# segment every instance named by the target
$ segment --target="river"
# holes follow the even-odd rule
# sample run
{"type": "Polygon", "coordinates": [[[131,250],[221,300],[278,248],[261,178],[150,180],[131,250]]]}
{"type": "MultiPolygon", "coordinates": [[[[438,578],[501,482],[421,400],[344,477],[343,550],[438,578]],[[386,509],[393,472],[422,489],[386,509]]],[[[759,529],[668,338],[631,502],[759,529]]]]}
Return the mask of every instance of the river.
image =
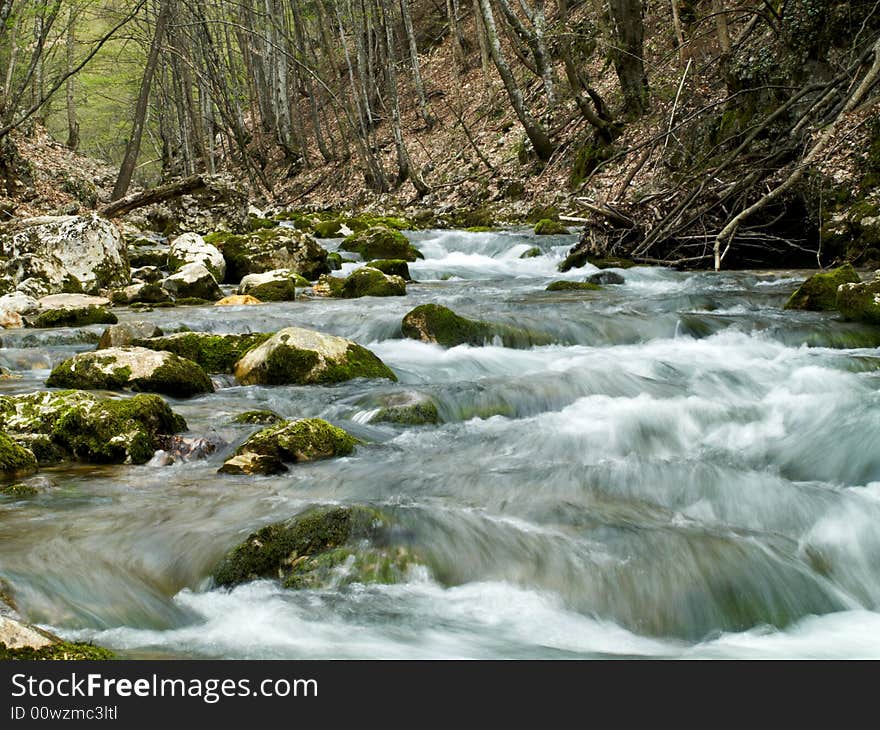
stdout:
{"type": "MultiPolygon", "coordinates": [[[[489,232],[424,231],[408,234],[427,258],[409,266],[416,281],[406,297],[298,301],[250,307],[181,307],[119,317],[219,332],[273,331],[291,324],[349,337],[375,351],[397,374],[400,382],[356,381],[331,387],[240,387],[228,376],[216,376],[217,393],[172,404],[196,435],[210,434],[230,444],[208,458],[166,466],[63,466],[43,469],[28,481],[42,488],[32,499],[0,498],[0,575],[13,585],[21,614],[69,639],[94,641],[130,658],[323,658],[880,657],[880,357],[880,331],[840,322],[833,315],[782,311],[783,303],[807,272],[683,272],[645,266],[622,272],[627,282],[598,291],[543,291],[556,278],[581,279],[594,268],[556,272],[576,236],[535,237],[528,231],[489,232]],[[255,529],[318,503],[368,503],[385,507],[431,551],[433,570],[417,569],[398,585],[290,591],[269,580],[214,590],[208,577],[224,553],[255,529]],[[251,408],[271,408],[287,418],[321,416],[367,442],[350,457],[294,466],[282,477],[221,476],[215,472],[231,449],[256,427],[229,425],[231,416],[251,408]],[[426,301],[442,303],[462,315],[517,325],[550,335],[556,344],[519,350],[497,346],[444,348],[399,338],[404,313],[426,301]],[[437,399],[443,424],[414,427],[368,424],[376,394],[419,391],[437,399]],[[536,244],[544,255],[518,258],[536,244]]],[[[0,363],[18,376],[0,381],[4,394],[40,389],[52,364],[95,345],[97,328],[5,331],[0,363]]]]}

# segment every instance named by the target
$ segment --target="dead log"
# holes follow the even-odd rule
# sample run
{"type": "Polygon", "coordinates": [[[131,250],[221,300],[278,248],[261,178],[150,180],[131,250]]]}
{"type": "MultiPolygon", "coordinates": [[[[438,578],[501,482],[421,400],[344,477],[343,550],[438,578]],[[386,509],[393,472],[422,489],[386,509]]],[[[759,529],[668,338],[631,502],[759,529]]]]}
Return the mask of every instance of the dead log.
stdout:
{"type": "Polygon", "coordinates": [[[210,181],[200,174],[188,178],[152,188],[138,193],[134,193],[108,204],[98,212],[105,218],[114,218],[128,213],[136,209],[189,194],[205,192],[212,187],[210,181]]]}

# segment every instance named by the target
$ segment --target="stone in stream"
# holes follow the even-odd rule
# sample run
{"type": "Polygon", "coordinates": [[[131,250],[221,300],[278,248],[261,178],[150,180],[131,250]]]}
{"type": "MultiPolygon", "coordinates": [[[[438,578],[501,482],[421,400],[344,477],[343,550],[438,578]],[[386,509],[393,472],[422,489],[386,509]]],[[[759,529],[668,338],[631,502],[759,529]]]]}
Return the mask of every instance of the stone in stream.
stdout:
{"type": "Polygon", "coordinates": [[[155,304],[171,301],[172,297],[160,282],[136,282],[120,289],[113,290],[110,295],[113,303],[119,305],[128,305],[136,303],[155,304]]]}
{"type": "Polygon", "coordinates": [[[214,387],[204,370],[196,363],[167,351],[156,351],[141,347],[117,347],[78,354],[62,362],[53,369],[46,383],[47,387],[72,388],[91,390],[118,390],[129,388],[136,391],[160,393],[174,397],[188,397],[202,393],[213,392],[214,387]]]}
{"type": "Polygon", "coordinates": [[[526,259],[539,257],[543,255],[543,251],[538,247],[531,247],[519,256],[520,259],[526,259]]]}
{"type": "Polygon", "coordinates": [[[98,349],[105,349],[115,347],[131,346],[136,340],[161,336],[163,332],[158,326],[150,322],[142,321],[130,321],[109,326],[102,334],[98,344],[98,349]]]}
{"type": "Polygon", "coordinates": [[[546,291],[554,292],[557,291],[575,291],[579,290],[588,291],[594,291],[602,289],[599,284],[589,281],[574,281],[560,280],[553,282],[546,287],[546,291]]]}
{"type": "Polygon", "coordinates": [[[23,327],[25,323],[22,315],[30,314],[38,309],[39,305],[36,299],[21,292],[13,292],[3,295],[0,299],[0,327],[5,328],[19,328],[23,327]]]}
{"type": "Polygon", "coordinates": [[[37,467],[37,461],[32,451],[20,445],[7,434],[0,431],[0,477],[14,477],[25,476],[36,471],[37,467]]]}
{"type": "Polygon", "coordinates": [[[260,578],[280,579],[284,587],[295,589],[315,589],[331,586],[338,587],[354,583],[392,584],[404,580],[410,568],[420,561],[412,549],[400,543],[400,537],[388,515],[374,508],[363,506],[344,507],[313,507],[288,520],[268,525],[255,532],[227,554],[213,574],[214,582],[220,586],[229,587],[260,578]]]}
{"type": "Polygon", "coordinates": [[[137,268],[150,267],[159,269],[167,267],[168,258],[170,250],[169,246],[155,246],[151,241],[149,246],[128,246],[127,251],[129,261],[131,266],[137,268]]]}
{"type": "Polygon", "coordinates": [[[598,272],[587,277],[586,282],[598,285],[621,285],[625,283],[625,278],[620,274],[616,272],[607,270],[598,272]]]}
{"type": "Polygon", "coordinates": [[[876,325],[880,324],[880,272],[878,272],[873,280],[861,283],[844,283],[838,288],[836,303],[838,309],[846,320],[876,325]]]}
{"type": "Polygon", "coordinates": [[[293,301],[296,297],[296,286],[308,286],[309,282],[304,279],[291,269],[278,269],[256,274],[250,274],[242,278],[236,293],[242,295],[246,294],[257,298],[262,301],[293,301]]]}
{"type": "Polygon", "coordinates": [[[153,266],[143,266],[138,268],[133,268],[131,272],[133,283],[153,283],[160,282],[165,276],[159,267],[153,266]]]}
{"type": "Polygon", "coordinates": [[[216,306],[252,306],[262,304],[263,302],[255,297],[250,295],[241,295],[237,294],[227,296],[213,303],[216,306]]]}
{"type": "Polygon", "coordinates": [[[214,277],[217,282],[221,282],[225,279],[226,264],[222,253],[214,246],[208,243],[197,233],[188,232],[177,237],[171,243],[168,254],[167,267],[169,271],[173,273],[178,271],[187,264],[197,263],[205,267],[214,277]]]}
{"type": "Polygon", "coordinates": [[[403,335],[408,338],[449,347],[461,345],[481,346],[487,343],[491,344],[497,338],[505,347],[528,347],[552,343],[552,339],[542,334],[503,324],[469,319],[461,316],[444,306],[435,304],[425,304],[417,307],[409,312],[403,319],[401,327],[403,335]]]}
{"type": "Polygon", "coordinates": [[[545,219],[538,220],[534,230],[535,235],[561,235],[568,234],[569,230],[564,224],[557,220],[545,219]]]}
{"type": "Polygon", "coordinates": [[[265,425],[278,423],[284,420],[280,415],[270,410],[249,410],[234,417],[230,422],[234,424],[256,424],[265,425]]]}
{"type": "Polygon", "coordinates": [[[220,473],[243,474],[262,474],[279,473],[285,471],[284,462],[297,463],[348,455],[354,450],[357,440],[345,431],[321,419],[311,418],[280,422],[259,431],[248,438],[224,464],[220,469],[220,473]]]}
{"type": "Polygon", "coordinates": [[[174,413],[159,395],[145,394],[127,398],[112,399],[81,391],[71,390],[59,392],[38,392],[22,395],[0,396],[0,428],[18,444],[30,450],[40,465],[52,464],[69,458],[94,463],[146,463],[160,446],[159,437],[164,434],[175,434],[188,429],[185,420],[174,413]]]}
{"type": "Polygon", "coordinates": [[[440,423],[440,418],[436,400],[424,394],[412,391],[407,391],[400,393],[389,393],[370,397],[372,412],[369,418],[369,423],[386,423],[409,426],[435,424],[440,423]]]}
{"type": "Polygon", "coordinates": [[[327,251],[311,236],[293,227],[280,227],[259,230],[244,234],[217,232],[204,237],[206,241],[216,246],[222,253],[227,265],[226,280],[231,283],[236,283],[249,274],[262,273],[280,269],[289,269],[312,281],[331,270],[327,262],[327,251]]]}
{"type": "Polygon", "coordinates": [[[837,292],[840,285],[848,283],[860,283],[860,278],[850,263],[832,270],[812,275],[793,293],[785,305],[785,309],[794,309],[814,311],[831,311],[837,309],[837,292]]]}
{"type": "Polygon", "coordinates": [[[314,286],[313,291],[316,295],[350,299],[368,296],[382,297],[387,296],[406,296],[406,283],[402,277],[394,275],[387,275],[377,269],[369,267],[361,267],[344,279],[330,275],[323,275],[314,286]]]}
{"type": "Polygon", "coordinates": [[[37,328],[68,327],[77,327],[95,324],[114,324],[118,321],[116,315],[106,308],[111,302],[104,297],[100,297],[77,294],[57,294],[44,297],[38,300],[39,309],[33,314],[27,317],[26,321],[29,326],[37,328]]]}
{"type": "Polygon", "coordinates": [[[360,254],[365,260],[378,259],[397,259],[411,262],[424,257],[408,240],[400,231],[380,225],[369,228],[362,232],[346,237],[340,246],[341,250],[354,252],[360,254]]]}
{"type": "Polygon", "coordinates": [[[396,375],[371,351],[347,339],[300,328],[292,327],[280,330],[264,343],[252,349],[236,364],[234,372],[238,381],[244,385],[328,384],[359,378],[385,378],[396,381],[396,375]]]}
{"type": "Polygon", "coordinates": [[[223,294],[213,274],[204,265],[197,263],[190,263],[184,265],[175,273],[165,279],[162,283],[162,287],[176,299],[200,299],[210,301],[215,301],[222,298],[223,294]]]}
{"type": "Polygon", "coordinates": [[[130,270],[124,243],[116,226],[94,214],[80,216],[49,216],[20,220],[7,224],[0,238],[0,276],[9,277],[17,289],[34,296],[65,292],[98,294],[102,289],[127,285],[130,280],[130,270]]]}
{"type": "Polygon", "coordinates": [[[65,641],[59,637],[35,626],[26,623],[11,615],[0,615],[0,661],[13,660],[104,660],[113,659],[114,655],[111,651],[91,644],[65,641]]]}
{"type": "Polygon", "coordinates": [[[181,332],[158,337],[136,339],[132,344],[137,347],[147,348],[151,350],[169,352],[196,363],[209,373],[232,373],[237,362],[250,350],[265,342],[271,337],[270,333],[221,334],[202,332],[181,332]]]}

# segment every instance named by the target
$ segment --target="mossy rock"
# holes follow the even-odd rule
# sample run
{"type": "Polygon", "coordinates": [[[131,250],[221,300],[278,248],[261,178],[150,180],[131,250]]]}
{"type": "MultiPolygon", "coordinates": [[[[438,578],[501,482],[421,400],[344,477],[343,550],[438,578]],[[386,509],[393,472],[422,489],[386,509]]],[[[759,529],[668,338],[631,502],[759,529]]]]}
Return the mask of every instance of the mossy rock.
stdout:
{"type": "Polygon", "coordinates": [[[415,562],[413,553],[404,546],[391,546],[392,524],[388,516],[379,510],[362,506],[346,507],[318,507],[309,509],[289,520],[269,525],[253,533],[242,543],[227,554],[212,577],[217,585],[230,587],[255,579],[278,579],[287,588],[320,588],[356,582],[375,583],[393,583],[403,580],[408,566],[415,562]]]}
{"type": "Polygon", "coordinates": [[[441,421],[437,404],[433,399],[418,393],[396,393],[380,397],[381,406],[377,409],[370,419],[370,423],[385,423],[408,426],[431,425],[437,424],[441,421]]]}
{"type": "Polygon", "coordinates": [[[265,302],[276,301],[292,301],[296,299],[296,286],[309,286],[309,282],[305,280],[295,272],[288,269],[282,269],[258,274],[250,274],[242,279],[237,290],[238,294],[249,294],[265,302]]]}
{"type": "Polygon", "coordinates": [[[844,283],[838,288],[836,303],[838,309],[846,320],[876,325],[880,325],[880,277],[871,281],[862,283],[844,283]]]}
{"type": "Polygon", "coordinates": [[[53,369],[46,383],[48,387],[71,388],[90,390],[119,390],[130,387],[133,391],[162,393],[174,397],[188,397],[202,393],[213,392],[213,385],[202,367],[194,362],[167,351],[155,351],[140,347],[119,347],[78,354],[64,361],[53,369]]]}
{"type": "Polygon", "coordinates": [[[116,658],[115,654],[109,650],[89,643],[58,641],[39,648],[28,647],[14,648],[7,648],[6,644],[0,642],[0,661],[15,660],[33,661],[50,660],[58,660],[65,661],[78,660],[97,661],[112,660],[116,658]]]}
{"type": "MultiPolygon", "coordinates": [[[[211,300],[198,297],[182,297],[184,298],[175,299],[173,303],[174,306],[198,306],[213,305],[217,300],[211,300]]],[[[158,302],[157,304],[153,306],[159,306],[158,302]]]]}
{"type": "Polygon", "coordinates": [[[558,267],[559,271],[564,273],[574,268],[580,268],[589,263],[599,269],[618,268],[627,269],[637,265],[634,261],[627,259],[615,257],[598,257],[587,254],[586,252],[575,247],[570,253],[564,261],[560,263],[558,267]]]}
{"type": "Polygon", "coordinates": [[[232,373],[236,364],[247,352],[268,340],[273,335],[269,333],[221,334],[198,332],[183,332],[160,337],[135,340],[132,345],[158,351],[166,351],[198,364],[208,373],[232,373]]]}
{"type": "Polygon", "coordinates": [[[533,224],[537,224],[540,220],[547,219],[553,221],[559,221],[560,211],[556,206],[548,205],[536,205],[531,207],[526,215],[526,222],[533,224]]]}
{"type": "Polygon", "coordinates": [[[545,335],[506,325],[470,319],[462,317],[445,306],[434,304],[425,304],[417,307],[409,312],[403,319],[401,327],[404,337],[447,347],[462,345],[480,346],[492,342],[497,338],[507,347],[527,347],[549,343],[553,341],[545,335]]]}
{"type": "Polygon", "coordinates": [[[218,248],[222,253],[227,265],[225,280],[229,283],[238,283],[247,275],[267,272],[279,269],[291,269],[311,281],[330,271],[327,261],[327,252],[314,238],[295,228],[281,226],[271,229],[263,229],[243,235],[239,235],[223,232],[216,232],[205,236],[205,240],[218,248]]]}
{"type": "Polygon", "coordinates": [[[41,464],[51,464],[67,457],[93,463],[146,463],[159,447],[159,436],[179,433],[188,429],[185,420],[173,412],[166,402],[158,395],[144,394],[122,399],[103,398],[81,391],[62,391],[0,397],[0,427],[18,442],[29,447],[41,464]]]}
{"type": "Polygon", "coordinates": [[[143,321],[130,321],[108,327],[102,334],[98,344],[98,349],[104,349],[112,347],[128,346],[134,344],[136,340],[162,336],[164,332],[154,323],[143,321]]]}
{"type": "Polygon", "coordinates": [[[401,278],[405,281],[411,281],[410,272],[406,261],[399,259],[381,259],[370,261],[366,266],[376,269],[389,276],[397,276],[401,278]]]}
{"type": "Polygon", "coordinates": [[[345,238],[340,246],[341,250],[354,252],[360,254],[365,260],[378,259],[398,259],[411,262],[424,257],[408,240],[404,235],[395,229],[384,226],[376,226],[359,233],[355,233],[345,238]]]}
{"type": "Polygon", "coordinates": [[[297,463],[350,455],[358,441],[343,430],[321,419],[312,418],[280,422],[257,432],[247,439],[221,469],[220,473],[256,473],[269,474],[284,471],[280,467],[285,463],[297,463]],[[258,460],[248,459],[248,455],[257,455],[258,460]],[[244,461],[235,457],[246,457],[244,461]]]}
{"type": "Polygon", "coordinates": [[[583,282],[560,280],[553,282],[546,287],[546,291],[570,291],[585,290],[594,291],[602,289],[600,285],[587,281],[583,282]]]}
{"type": "Polygon", "coordinates": [[[475,233],[485,233],[497,231],[498,229],[497,227],[489,226],[470,226],[464,229],[466,232],[475,233]]]}
{"type": "Polygon", "coordinates": [[[41,312],[33,321],[33,327],[38,328],[71,327],[78,327],[96,324],[115,324],[119,321],[116,315],[104,307],[91,305],[84,307],[54,309],[41,312]]]}
{"type": "Polygon", "coordinates": [[[860,278],[850,263],[833,270],[812,275],[793,293],[785,305],[785,309],[794,309],[814,311],[831,311],[837,309],[837,293],[839,285],[847,283],[860,283],[860,278]]]}
{"type": "Polygon", "coordinates": [[[331,219],[327,220],[321,221],[314,225],[313,231],[316,238],[330,238],[339,237],[342,224],[342,221],[338,219],[331,219]]]}
{"type": "Polygon", "coordinates": [[[547,219],[542,219],[535,225],[534,232],[537,235],[564,235],[569,234],[568,228],[560,222],[547,219]]]}
{"type": "Polygon", "coordinates": [[[364,215],[343,217],[342,221],[352,232],[359,233],[374,227],[381,226],[399,231],[416,229],[417,227],[415,222],[409,219],[398,216],[373,215],[365,214],[364,215]]]}
{"type": "Polygon", "coordinates": [[[0,475],[7,477],[24,476],[35,472],[37,468],[37,459],[31,451],[20,445],[5,433],[0,432],[0,475]]]}
{"type": "Polygon", "coordinates": [[[7,485],[0,487],[0,494],[16,498],[21,498],[35,496],[39,494],[39,490],[35,487],[31,485],[20,483],[14,483],[16,484],[7,485]]]}
{"type": "Polygon", "coordinates": [[[539,257],[543,255],[543,251],[538,247],[531,247],[520,255],[519,259],[527,259],[539,257]]]}
{"type": "Polygon", "coordinates": [[[235,375],[239,382],[245,385],[324,384],[336,383],[356,378],[385,378],[396,381],[396,376],[374,353],[350,340],[305,329],[292,327],[281,330],[261,345],[249,351],[235,366],[235,375]]]}
{"type": "Polygon", "coordinates": [[[598,285],[620,285],[625,284],[626,280],[624,276],[616,272],[608,270],[604,270],[591,275],[587,277],[586,282],[598,285]]]}
{"type": "Polygon", "coordinates": [[[336,271],[341,270],[343,262],[343,257],[337,252],[333,252],[328,254],[327,258],[327,262],[329,267],[332,271],[336,271]]]}
{"type": "Polygon", "coordinates": [[[313,289],[315,293],[324,296],[330,296],[338,298],[358,298],[366,296],[382,297],[387,296],[406,296],[406,285],[404,279],[395,275],[387,275],[377,269],[370,267],[361,267],[344,279],[327,275],[321,277],[313,289]]]}
{"type": "Polygon", "coordinates": [[[234,417],[231,422],[234,424],[246,424],[250,425],[255,424],[264,425],[275,424],[284,420],[280,415],[270,410],[249,410],[234,417]]]}

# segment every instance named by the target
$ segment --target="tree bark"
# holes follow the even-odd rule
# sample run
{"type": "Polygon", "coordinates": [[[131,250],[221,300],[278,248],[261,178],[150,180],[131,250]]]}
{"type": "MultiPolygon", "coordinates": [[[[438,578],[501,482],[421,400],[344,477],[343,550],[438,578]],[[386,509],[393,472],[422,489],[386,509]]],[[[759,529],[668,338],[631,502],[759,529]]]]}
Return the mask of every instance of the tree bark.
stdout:
{"type": "Polygon", "coordinates": [[[624,98],[626,110],[632,115],[637,117],[644,114],[648,107],[648,85],[643,59],[644,24],[642,18],[642,4],[640,0],[608,0],[617,46],[613,52],[613,60],[624,98]]]}

